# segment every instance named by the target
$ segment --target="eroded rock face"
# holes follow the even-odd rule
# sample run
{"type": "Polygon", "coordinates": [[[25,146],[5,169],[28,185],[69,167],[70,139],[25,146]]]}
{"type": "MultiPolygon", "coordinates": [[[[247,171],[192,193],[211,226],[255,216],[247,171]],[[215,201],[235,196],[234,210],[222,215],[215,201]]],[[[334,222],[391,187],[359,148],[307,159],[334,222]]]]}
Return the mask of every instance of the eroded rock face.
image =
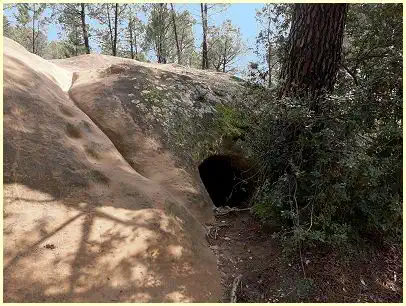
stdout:
{"type": "Polygon", "coordinates": [[[191,70],[175,65],[156,65],[99,55],[90,55],[50,62],[33,55],[11,40],[5,38],[4,57],[4,300],[8,302],[111,302],[217,301],[220,297],[221,289],[215,258],[207,246],[203,224],[210,221],[212,204],[198,177],[197,165],[204,153],[197,136],[205,131],[218,110],[218,105],[232,102],[233,90],[239,86],[225,75],[191,70]]]}

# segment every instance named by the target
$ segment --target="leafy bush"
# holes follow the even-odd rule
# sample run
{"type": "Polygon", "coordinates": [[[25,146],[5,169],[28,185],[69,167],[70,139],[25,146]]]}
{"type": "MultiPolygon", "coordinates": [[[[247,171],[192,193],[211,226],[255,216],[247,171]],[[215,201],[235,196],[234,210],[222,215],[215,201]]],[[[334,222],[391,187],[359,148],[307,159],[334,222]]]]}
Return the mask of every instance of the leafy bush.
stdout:
{"type": "Polygon", "coordinates": [[[402,237],[402,34],[402,6],[398,4],[361,4],[350,6],[346,28],[342,63],[333,95],[322,97],[316,104],[321,107],[315,112],[308,107],[316,101],[290,98],[279,99],[273,91],[253,85],[247,93],[246,113],[250,115],[250,132],[246,138],[245,149],[255,162],[258,172],[256,179],[259,184],[253,207],[255,214],[264,221],[276,220],[282,224],[282,230],[278,234],[288,245],[297,246],[304,243],[343,246],[353,242],[364,241],[366,237],[378,243],[389,243],[400,242],[402,237]]]}
{"type": "MultiPolygon", "coordinates": [[[[262,220],[277,219],[286,225],[282,237],[295,238],[291,241],[318,242],[337,245],[356,240],[362,236],[369,235],[382,238],[401,238],[402,207],[401,203],[402,195],[402,134],[400,113],[389,119],[382,116],[371,121],[361,114],[370,102],[363,100],[362,91],[344,96],[331,96],[322,101],[322,111],[316,114],[308,109],[309,101],[286,99],[274,103],[263,110],[255,132],[250,134],[246,148],[253,159],[257,161],[257,166],[261,173],[261,186],[254,202],[254,211],[262,220]]],[[[397,108],[401,102],[400,98],[391,100],[392,108],[397,108]]]]}

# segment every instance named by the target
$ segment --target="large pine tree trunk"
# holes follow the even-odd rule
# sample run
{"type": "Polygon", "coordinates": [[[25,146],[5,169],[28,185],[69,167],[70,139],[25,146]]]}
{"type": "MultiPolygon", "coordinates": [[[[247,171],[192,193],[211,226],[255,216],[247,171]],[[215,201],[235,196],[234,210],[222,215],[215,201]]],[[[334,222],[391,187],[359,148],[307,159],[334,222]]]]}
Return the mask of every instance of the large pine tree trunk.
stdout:
{"type": "Polygon", "coordinates": [[[208,56],[207,37],[207,26],[208,28],[207,21],[207,4],[205,4],[201,3],[201,12],[202,20],[203,34],[202,53],[202,69],[208,69],[208,56]]]}
{"type": "Polygon", "coordinates": [[[336,76],[339,66],[341,55],[344,27],[344,22],[347,8],[347,4],[295,4],[295,8],[289,37],[288,52],[281,71],[282,86],[280,91],[281,96],[294,96],[310,98],[315,100],[326,92],[332,91],[336,80],[336,76]]]}
{"type": "Polygon", "coordinates": [[[86,52],[88,54],[90,54],[90,49],[88,35],[86,22],[85,17],[85,3],[81,3],[81,23],[83,35],[86,52]]]}

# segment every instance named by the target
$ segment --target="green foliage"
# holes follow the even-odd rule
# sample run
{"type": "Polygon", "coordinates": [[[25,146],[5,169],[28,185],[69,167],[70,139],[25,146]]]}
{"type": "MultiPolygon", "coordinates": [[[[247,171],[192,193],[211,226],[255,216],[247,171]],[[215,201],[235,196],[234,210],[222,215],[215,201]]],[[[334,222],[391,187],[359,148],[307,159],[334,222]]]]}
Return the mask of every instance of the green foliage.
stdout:
{"type": "Polygon", "coordinates": [[[300,279],[297,284],[297,288],[296,290],[299,297],[304,297],[308,296],[313,288],[313,284],[314,284],[313,280],[309,278],[303,278],[305,279],[300,279]]]}
{"type": "Polygon", "coordinates": [[[233,66],[240,55],[244,54],[245,47],[241,37],[242,37],[241,33],[239,28],[233,26],[230,20],[226,20],[226,21],[222,23],[220,27],[212,27],[209,32],[209,36],[208,43],[209,47],[208,52],[209,65],[219,71],[227,72],[235,70],[233,66]]]}
{"type": "Polygon", "coordinates": [[[293,4],[266,4],[261,9],[257,10],[256,15],[257,24],[260,29],[256,37],[256,44],[254,52],[260,60],[259,63],[251,63],[248,68],[248,75],[252,81],[257,82],[268,87],[272,87],[277,79],[286,51],[286,46],[289,32],[288,32],[291,19],[293,4]]]}
{"type": "Polygon", "coordinates": [[[3,14],[3,35],[7,37],[9,37],[10,36],[11,26],[9,21],[6,15],[3,14]]]}
{"type": "Polygon", "coordinates": [[[153,49],[156,55],[159,63],[166,62],[169,57],[173,51],[172,45],[171,32],[171,24],[170,13],[166,3],[158,3],[156,4],[150,4],[150,12],[147,25],[146,26],[146,34],[145,47],[148,49],[153,49]]]}
{"type": "MultiPolygon", "coordinates": [[[[57,50],[53,52],[55,57],[53,58],[62,58],[81,55],[86,53],[86,49],[84,43],[81,16],[81,8],[80,4],[62,4],[60,5],[54,5],[54,11],[58,17],[58,22],[60,26],[62,31],[59,32],[60,42],[61,43],[57,46],[57,50]]],[[[89,26],[86,31],[90,32],[89,26]]]]}
{"type": "MultiPolygon", "coordinates": [[[[195,51],[195,45],[194,47],[195,40],[193,30],[193,26],[197,23],[193,16],[189,11],[185,10],[185,11],[175,13],[175,19],[181,57],[181,61],[180,64],[185,65],[191,65],[190,61],[192,58],[195,51]]],[[[171,31],[171,35],[173,43],[173,51],[170,58],[171,62],[177,62],[177,58],[175,56],[175,51],[176,41],[174,31],[171,31]]]]}
{"type": "MultiPolygon", "coordinates": [[[[402,79],[401,60],[402,48],[400,31],[402,23],[400,5],[373,5],[362,8],[357,6],[350,7],[350,13],[360,17],[359,29],[350,23],[346,38],[353,43],[348,45],[348,54],[358,54],[362,49],[357,49],[361,33],[371,43],[370,38],[374,36],[374,50],[378,49],[386,55],[378,61],[358,61],[357,72],[357,84],[344,77],[339,78],[335,96],[331,95],[320,100],[321,109],[317,114],[310,110],[311,101],[288,98],[278,100],[271,91],[263,91],[256,112],[251,113],[257,125],[247,137],[246,150],[257,163],[260,170],[262,186],[255,199],[254,212],[263,220],[280,220],[284,226],[279,235],[289,247],[306,243],[312,245],[322,244],[344,246],[368,237],[377,242],[393,243],[402,241],[402,79]],[[376,30],[382,26],[387,26],[386,31],[376,30]],[[390,27],[393,34],[387,35],[390,27]]],[[[257,96],[250,95],[252,101],[257,96]]]]}
{"type": "Polygon", "coordinates": [[[146,57],[141,47],[143,45],[145,38],[145,26],[141,20],[138,16],[138,14],[146,11],[145,5],[141,4],[127,4],[126,9],[123,13],[124,28],[123,31],[124,32],[123,37],[119,42],[120,45],[118,51],[118,55],[121,57],[126,57],[131,58],[132,56],[137,60],[142,61],[146,61],[146,57]],[[131,53],[131,45],[132,47],[132,53],[131,53]]]}
{"type": "MultiPolygon", "coordinates": [[[[251,134],[249,144],[252,157],[258,160],[262,173],[266,179],[258,194],[255,204],[255,213],[264,220],[275,219],[281,220],[293,230],[295,241],[313,241],[337,245],[357,239],[359,235],[372,233],[377,236],[399,238],[401,233],[401,221],[402,211],[401,204],[402,142],[401,125],[385,121],[384,125],[377,125],[372,129],[362,121],[358,120],[352,104],[356,105],[370,103],[367,101],[331,97],[326,101],[323,115],[314,115],[303,101],[284,100],[270,108],[267,116],[259,124],[259,133],[251,134]]],[[[400,98],[396,103],[402,103],[400,98]]]]}
{"type": "Polygon", "coordinates": [[[222,138],[223,137],[239,138],[244,137],[247,129],[247,120],[242,112],[233,107],[221,104],[216,104],[216,108],[217,114],[214,121],[214,127],[218,133],[220,133],[222,138]]]}
{"type": "Polygon", "coordinates": [[[16,25],[11,25],[6,17],[2,20],[6,22],[3,27],[5,31],[5,35],[21,44],[29,51],[41,56],[44,52],[47,43],[47,39],[45,34],[45,27],[49,22],[49,17],[45,16],[45,11],[48,5],[50,4],[24,3],[7,6],[3,9],[8,10],[15,8],[15,11],[13,15],[16,21],[16,25]]]}

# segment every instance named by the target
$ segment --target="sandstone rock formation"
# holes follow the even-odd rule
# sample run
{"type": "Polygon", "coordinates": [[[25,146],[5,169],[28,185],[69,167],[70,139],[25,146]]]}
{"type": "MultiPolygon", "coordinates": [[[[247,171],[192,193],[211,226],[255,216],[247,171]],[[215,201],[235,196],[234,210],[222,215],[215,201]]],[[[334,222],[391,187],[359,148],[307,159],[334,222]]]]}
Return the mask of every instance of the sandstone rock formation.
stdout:
{"type": "Polygon", "coordinates": [[[208,154],[207,144],[213,147],[219,144],[205,140],[221,106],[232,102],[240,85],[228,75],[189,69],[176,65],[159,65],[100,55],[86,55],[64,60],[47,61],[30,53],[12,40],[4,38],[4,265],[4,302],[168,302],[173,301],[214,302],[220,299],[221,292],[220,279],[216,266],[216,258],[207,246],[204,225],[212,219],[212,203],[199,178],[197,167],[208,154]]]}

